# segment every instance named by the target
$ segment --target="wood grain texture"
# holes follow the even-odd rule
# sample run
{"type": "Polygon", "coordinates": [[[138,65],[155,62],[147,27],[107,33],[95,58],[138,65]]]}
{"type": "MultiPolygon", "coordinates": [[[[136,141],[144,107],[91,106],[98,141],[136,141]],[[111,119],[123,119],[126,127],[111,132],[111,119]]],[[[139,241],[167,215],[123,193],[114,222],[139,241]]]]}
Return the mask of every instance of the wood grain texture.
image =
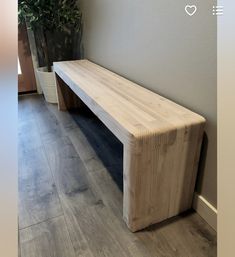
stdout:
{"type": "Polygon", "coordinates": [[[210,232],[206,226],[201,226],[203,221],[197,213],[187,212],[183,214],[172,218],[157,224],[150,226],[149,228],[138,233],[138,236],[149,250],[152,256],[182,257],[195,256],[208,257],[217,256],[216,249],[215,238],[210,232]],[[201,246],[198,248],[199,244],[201,246]]]}
{"type": "Polygon", "coordinates": [[[40,197],[48,192],[48,185],[52,184],[58,194],[63,213],[59,210],[53,213],[60,217],[54,218],[50,215],[41,216],[40,223],[33,224],[29,227],[20,230],[20,241],[21,257],[69,257],[73,256],[80,257],[108,257],[112,256],[149,257],[216,257],[216,234],[197,213],[188,213],[152,226],[137,233],[131,233],[122,218],[123,193],[114,181],[113,173],[119,173],[123,166],[119,164],[123,151],[122,145],[99,120],[98,118],[80,109],[69,112],[59,112],[57,106],[48,104],[44,101],[42,96],[24,96],[19,99],[20,131],[23,141],[19,145],[19,160],[20,174],[25,180],[19,179],[19,187],[26,189],[26,183],[32,185],[33,190],[27,190],[20,196],[23,202],[30,200],[30,204],[25,205],[25,212],[19,212],[22,220],[29,220],[28,214],[37,215],[34,208],[36,205],[44,213],[45,207],[51,209],[46,197],[40,197]],[[38,133],[41,138],[41,142],[34,136],[38,133]],[[108,155],[109,161],[106,161],[108,152],[113,153],[108,155]],[[53,129],[56,133],[57,137],[53,136],[53,129]],[[49,174],[48,165],[53,175],[49,174]],[[32,174],[40,174],[40,176],[33,176],[32,174]],[[38,187],[33,187],[36,183],[38,187]],[[35,141],[31,142],[32,137],[35,141]]]}
{"type": "Polygon", "coordinates": [[[38,96],[33,95],[26,97],[20,97],[19,103],[18,137],[18,173],[19,209],[19,228],[22,229],[44,221],[62,214],[62,210],[57,191],[43,146],[42,136],[38,125],[37,118],[43,113],[48,113],[47,109],[43,101],[38,101],[38,96]]]}
{"type": "MultiPolygon", "coordinates": [[[[97,65],[86,60],[74,61],[53,63],[56,74],[60,77],[59,84],[63,80],[72,90],[101,120],[123,143],[130,142],[132,136],[137,137],[155,132],[159,134],[162,131],[183,126],[186,124],[202,123],[206,120],[199,115],[171,101],[121,77],[97,65]]],[[[66,99],[67,95],[62,93],[65,100],[70,100],[70,96],[66,99]]],[[[59,106],[63,102],[60,101],[59,106]]],[[[64,107],[66,110],[66,103],[64,107]]]]}
{"type": "MultiPolygon", "coordinates": [[[[125,227],[120,215],[115,214],[118,209],[121,215],[120,204],[115,206],[115,201],[111,204],[111,198],[104,195],[108,194],[112,195],[112,191],[119,191],[119,197],[121,192],[111,184],[114,190],[107,190],[107,186],[102,186],[101,181],[106,184],[104,175],[103,179],[99,174],[106,174],[101,171],[92,172],[89,176],[89,174],[68,137],[64,137],[52,143],[45,145],[46,151],[49,157],[49,162],[54,175],[55,182],[59,191],[60,198],[64,209],[64,214],[74,248],[77,256],[101,256],[148,257],[149,255],[147,250],[137,244],[138,239],[133,238],[130,232],[125,227]]],[[[112,178],[107,181],[112,183],[112,178]]]]}
{"type": "Polygon", "coordinates": [[[57,216],[63,213],[62,211],[56,188],[44,153],[42,148],[35,148],[30,151],[25,151],[25,149],[20,148],[18,152],[19,154],[19,229],[24,228],[43,221],[57,216]]]}
{"type": "Polygon", "coordinates": [[[65,110],[73,107],[75,93],[124,145],[124,193],[123,216],[128,226],[133,232],[146,227],[151,224],[164,220],[190,208],[191,207],[196,177],[205,119],[199,115],[173,102],[119,76],[87,60],[54,63],[54,68],[57,75],[57,83],[59,110],[65,110]]]}
{"type": "Polygon", "coordinates": [[[36,225],[22,230],[20,231],[21,253],[21,257],[75,257],[74,249],[71,243],[66,225],[63,216],[61,216],[50,220],[36,225]]]}
{"type": "Polygon", "coordinates": [[[56,78],[57,94],[58,99],[60,99],[60,103],[59,106],[60,110],[65,110],[68,108],[74,108],[79,107],[82,103],[78,97],[72,92],[74,91],[69,90],[67,86],[63,80],[55,73],[56,78]]]}

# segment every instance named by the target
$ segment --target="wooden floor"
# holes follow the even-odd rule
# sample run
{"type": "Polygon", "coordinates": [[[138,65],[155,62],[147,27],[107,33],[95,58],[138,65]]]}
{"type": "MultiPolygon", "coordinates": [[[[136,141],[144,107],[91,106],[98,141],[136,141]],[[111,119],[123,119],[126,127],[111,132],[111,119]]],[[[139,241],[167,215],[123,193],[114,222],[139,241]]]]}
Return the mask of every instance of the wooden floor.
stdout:
{"type": "Polygon", "coordinates": [[[127,228],[122,218],[122,145],[103,124],[86,110],[75,110],[69,113],[57,111],[57,106],[45,103],[43,97],[36,95],[19,97],[19,224],[19,256],[24,257],[157,257],[216,257],[216,232],[200,218],[197,214],[192,211],[158,224],[136,233],[131,233],[127,228]]]}

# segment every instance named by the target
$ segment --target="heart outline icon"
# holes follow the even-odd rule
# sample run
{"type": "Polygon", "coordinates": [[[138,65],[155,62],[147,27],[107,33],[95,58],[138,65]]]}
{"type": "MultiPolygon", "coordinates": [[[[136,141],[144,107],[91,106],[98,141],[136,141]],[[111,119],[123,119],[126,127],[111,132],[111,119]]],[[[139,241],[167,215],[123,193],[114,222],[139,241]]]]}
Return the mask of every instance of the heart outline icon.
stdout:
{"type": "Polygon", "coordinates": [[[197,6],[195,5],[186,5],[185,7],[185,11],[189,16],[193,16],[196,12],[197,10],[197,6]]]}

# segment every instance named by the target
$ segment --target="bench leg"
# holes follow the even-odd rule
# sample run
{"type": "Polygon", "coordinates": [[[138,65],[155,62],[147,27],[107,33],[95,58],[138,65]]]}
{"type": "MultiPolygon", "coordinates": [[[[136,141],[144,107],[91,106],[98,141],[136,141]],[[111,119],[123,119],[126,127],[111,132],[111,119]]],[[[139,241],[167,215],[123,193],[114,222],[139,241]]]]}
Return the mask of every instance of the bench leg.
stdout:
{"type": "Polygon", "coordinates": [[[69,87],[55,72],[56,82],[57,91],[58,105],[58,109],[62,111],[66,111],[66,110],[80,107],[84,104],[82,102],[79,98],[69,87]]]}
{"type": "Polygon", "coordinates": [[[124,146],[124,190],[123,213],[124,219],[132,232],[145,228],[152,224],[157,223],[174,216],[190,208],[191,208],[195,184],[204,126],[203,124],[198,124],[192,126],[161,134],[162,135],[154,135],[136,139],[131,143],[124,146]]]}

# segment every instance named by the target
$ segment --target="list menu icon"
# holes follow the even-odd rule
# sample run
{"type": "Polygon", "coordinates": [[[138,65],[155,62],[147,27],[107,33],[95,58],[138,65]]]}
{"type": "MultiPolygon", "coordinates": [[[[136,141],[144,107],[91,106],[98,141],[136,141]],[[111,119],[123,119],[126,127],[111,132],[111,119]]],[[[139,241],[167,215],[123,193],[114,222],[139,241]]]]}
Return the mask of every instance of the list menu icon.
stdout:
{"type": "Polygon", "coordinates": [[[213,12],[212,10],[213,14],[214,15],[218,15],[216,16],[221,15],[223,15],[224,6],[220,6],[222,5],[218,6],[213,6],[213,12]]]}

